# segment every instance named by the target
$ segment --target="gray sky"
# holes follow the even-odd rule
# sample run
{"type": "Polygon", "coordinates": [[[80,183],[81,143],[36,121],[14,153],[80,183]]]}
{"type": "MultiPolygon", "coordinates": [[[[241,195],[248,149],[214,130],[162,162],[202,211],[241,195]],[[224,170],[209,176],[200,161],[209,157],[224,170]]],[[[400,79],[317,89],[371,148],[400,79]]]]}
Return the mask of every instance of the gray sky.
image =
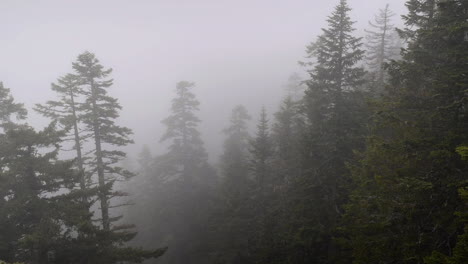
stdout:
{"type": "MultiPolygon", "coordinates": [[[[305,56],[305,46],[312,41],[326,24],[325,20],[339,0],[316,0],[126,0],[0,0],[0,34],[2,38],[0,53],[0,80],[11,89],[15,98],[29,107],[53,98],[50,83],[71,70],[71,63],[79,53],[88,50],[95,53],[105,67],[113,67],[115,84],[109,93],[119,99],[124,108],[120,122],[135,131],[136,149],[140,149],[143,143],[148,143],[153,149],[162,148],[157,144],[164,128],[159,122],[167,115],[176,82],[182,80],[194,81],[198,84],[194,91],[201,102],[202,132],[209,150],[217,155],[222,137],[220,132],[226,121],[232,107],[237,104],[246,104],[255,120],[263,103],[271,113],[276,110],[276,106],[284,92],[283,86],[292,72],[304,72],[296,63],[305,56]]],[[[367,23],[379,9],[389,3],[392,10],[399,15],[405,13],[404,0],[350,0],[353,20],[357,20],[357,34],[362,35],[367,23]]],[[[44,120],[31,113],[29,122],[36,126],[44,125],[44,120]]]]}

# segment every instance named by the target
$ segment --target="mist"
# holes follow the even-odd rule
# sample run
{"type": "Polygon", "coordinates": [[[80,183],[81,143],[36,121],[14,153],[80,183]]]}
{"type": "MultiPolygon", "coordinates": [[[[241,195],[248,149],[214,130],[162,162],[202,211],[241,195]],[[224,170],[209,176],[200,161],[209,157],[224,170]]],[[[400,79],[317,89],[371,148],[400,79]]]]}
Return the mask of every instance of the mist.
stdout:
{"type": "Polygon", "coordinates": [[[468,66],[468,3],[464,0],[248,0],[173,0],[27,1],[5,0],[0,1],[1,16],[0,81],[0,264],[99,264],[130,263],[161,264],[350,264],[373,263],[448,264],[468,263],[467,238],[468,166],[468,66]]]}
{"type": "MultiPolygon", "coordinates": [[[[71,63],[80,52],[89,51],[96,54],[104,66],[113,68],[115,81],[111,94],[118,98],[125,111],[121,113],[121,123],[133,129],[135,144],[128,149],[133,157],[145,143],[157,152],[162,151],[159,142],[163,129],[160,122],[168,113],[175,85],[180,79],[197,83],[195,91],[201,103],[200,118],[204,122],[200,129],[212,159],[219,155],[222,139],[221,131],[233,106],[243,103],[255,117],[263,104],[270,112],[274,111],[286,92],[284,87],[290,75],[295,72],[305,77],[305,69],[297,64],[305,58],[305,47],[313,41],[326,23],[325,19],[333,9],[335,2],[311,0],[303,1],[140,1],[82,1],[76,2],[54,1],[13,1],[5,0],[0,5],[5,14],[0,19],[5,26],[0,29],[1,34],[5,40],[0,51],[3,63],[0,70],[5,85],[14,89],[14,96],[30,109],[34,104],[44,102],[54,96],[49,85],[59,76],[68,72],[71,63]]],[[[363,36],[370,20],[388,1],[367,1],[355,0],[348,3],[354,8],[350,15],[356,22],[357,34],[363,36]]],[[[404,0],[392,0],[390,4],[393,11],[400,15],[405,13],[404,0]]],[[[31,111],[33,117],[28,121],[35,126],[44,126],[48,122],[31,111]]],[[[394,23],[400,23],[397,16],[394,23]]]]}

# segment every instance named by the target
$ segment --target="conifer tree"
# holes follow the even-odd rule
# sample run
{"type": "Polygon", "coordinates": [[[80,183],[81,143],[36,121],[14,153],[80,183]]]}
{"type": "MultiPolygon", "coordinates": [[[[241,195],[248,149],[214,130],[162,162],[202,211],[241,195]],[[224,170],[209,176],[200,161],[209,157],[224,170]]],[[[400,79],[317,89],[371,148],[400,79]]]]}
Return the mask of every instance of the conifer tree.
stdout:
{"type": "Polygon", "coordinates": [[[176,98],[172,99],[171,115],[161,122],[168,128],[166,132],[161,139],[162,142],[170,140],[169,152],[164,156],[169,162],[163,165],[172,169],[169,176],[178,176],[184,180],[188,180],[192,177],[189,173],[206,162],[207,156],[197,127],[200,122],[199,118],[194,113],[199,110],[199,103],[195,96],[190,90],[196,84],[186,81],[182,81],[176,84],[176,98]]]}
{"type": "Polygon", "coordinates": [[[382,262],[429,263],[445,263],[439,261],[433,262],[437,256],[454,254],[455,240],[461,229],[454,213],[465,206],[457,190],[466,186],[467,167],[455,151],[457,147],[467,141],[466,132],[468,122],[466,112],[466,79],[467,44],[464,40],[468,7],[466,1],[451,0],[438,2],[429,0],[423,1],[410,1],[406,2],[410,12],[405,18],[406,29],[399,31],[409,38],[408,47],[403,53],[402,61],[391,63],[389,68],[390,80],[390,94],[382,103],[374,116],[374,124],[367,145],[367,150],[362,154],[360,164],[353,168],[353,177],[357,187],[353,192],[350,203],[347,207],[346,221],[350,243],[356,263],[382,262]],[[378,249],[371,252],[363,249],[370,247],[378,249]]]}
{"type": "Polygon", "coordinates": [[[83,141],[84,136],[80,132],[79,116],[80,114],[80,104],[77,100],[80,93],[79,83],[77,81],[77,77],[71,74],[68,74],[63,77],[59,78],[56,83],[52,83],[52,90],[56,92],[59,97],[57,101],[48,101],[45,105],[37,104],[35,110],[45,116],[58,121],[62,124],[66,133],[71,135],[74,142],[74,149],[76,152],[76,164],[80,175],[80,187],[82,190],[86,190],[86,179],[84,167],[84,158],[82,152],[83,141]]]}
{"type": "Polygon", "coordinates": [[[69,162],[62,162],[57,160],[59,137],[53,126],[49,126],[44,131],[36,132],[30,127],[23,125],[6,131],[0,138],[1,159],[0,166],[2,179],[7,182],[6,197],[1,198],[6,200],[3,208],[8,212],[3,217],[7,218],[7,227],[12,228],[6,233],[14,235],[7,240],[10,251],[8,255],[1,258],[10,261],[22,261],[39,264],[47,262],[47,252],[52,250],[61,252],[60,244],[67,238],[62,236],[62,230],[68,227],[61,226],[61,214],[54,209],[54,198],[45,198],[43,194],[54,194],[62,188],[66,188],[68,183],[73,182],[73,173],[70,169],[69,162]],[[53,150],[47,152],[48,148],[53,150]]]}
{"type": "Polygon", "coordinates": [[[10,89],[4,87],[3,82],[0,82],[0,122],[1,128],[5,128],[9,124],[15,123],[12,120],[12,118],[15,118],[19,120],[25,120],[27,112],[23,105],[19,103],[15,103],[13,98],[10,93],[10,89]]]}
{"type": "Polygon", "coordinates": [[[113,185],[119,175],[124,178],[132,177],[131,173],[115,165],[117,163],[125,157],[125,153],[121,151],[102,148],[105,146],[114,146],[118,147],[125,146],[133,142],[129,137],[133,132],[128,128],[119,126],[115,124],[115,119],[119,117],[119,111],[121,107],[115,98],[109,96],[107,90],[113,83],[112,79],[107,79],[112,69],[105,69],[99,62],[95,55],[88,52],[79,55],[76,62],[73,63],[73,67],[77,80],[81,87],[80,93],[86,98],[82,108],[83,113],[80,118],[88,130],[92,132],[92,138],[94,142],[94,157],[90,164],[92,172],[96,172],[98,179],[100,205],[102,220],[102,225],[105,231],[110,230],[111,222],[117,218],[111,218],[109,214],[110,200],[110,196],[121,195],[120,193],[112,191],[113,185]]]}
{"type": "Polygon", "coordinates": [[[366,31],[367,62],[370,69],[376,76],[376,87],[379,93],[383,92],[383,87],[386,79],[385,64],[395,57],[398,53],[397,47],[395,45],[396,32],[392,24],[392,18],[396,15],[389,9],[389,5],[387,4],[384,9],[380,9],[378,15],[376,15],[373,22],[369,21],[369,25],[372,29],[366,31]]]}
{"type": "Polygon", "coordinates": [[[108,95],[107,89],[112,86],[113,80],[108,78],[112,70],[104,68],[94,54],[86,52],[79,55],[76,62],[72,64],[77,80],[80,86],[79,93],[84,97],[84,101],[80,108],[81,112],[79,118],[91,135],[90,137],[93,141],[94,148],[91,153],[93,157],[87,165],[91,174],[97,174],[98,199],[100,203],[102,229],[90,228],[88,237],[89,242],[97,246],[98,253],[92,255],[92,263],[115,263],[124,261],[141,262],[149,258],[156,258],[165,253],[166,247],[154,250],[146,250],[124,246],[125,243],[131,240],[136,236],[136,232],[131,231],[134,225],[111,225],[122,216],[111,216],[108,210],[121,205],[111,204],[111,198],[125,196],[124,192],[112,190],[114,183],[119,180],[126,180],[134,174],[118,166],[118,162],[125,158],[126,152],[110,148],[125,146],[133,142],[129,137],[132,133],[131,129],[116,125],[115,121],[119,116],[119,111],[121,107],[116,99],[108,95]]]}
{"type": "Polygon", "coordinates": [[[250,137],[248,131],[247,123],[251,118],[244,106],[238,104],[232,111],[230,119],[230,124],[224,131],[227,137],[224,144],[224,151],[222,155],[222,163],[225,180],[224,184],[229,193],[233,195],[238,195],[242,190],[246,190],[248,178],[247,176],[248,172],[248,145],[250,137]]]}
{"type": "Polygon", "coordinates": [[[260,118],[258,122],[257,128],[256,137],[250,141],[250,156],[251,170],[256,177],[256,181],[261,190],[264,186],[267,182],[271,184],[271,179],[267,179],[267,178],[271,172],[270,169],[271,165],[272,149],[272,145],[269,131],[269,127],[266,110],[262,107],[260,118]]]}
{"type": "Polygon", "coordinates": [[[234,107],[231,113],[229,125],[223,131],[226,136],[223,153],[221,157],[222,181],[220,188],[220,207],[215,214],[220,216],[216,220],[215,228],[217,235],[216,240],[217,244],[215,248],[218,255],[219,260],[228,263],[247,263],[250,248],[249,241],[255,231],[252,225],[254,214],[251,200],[252,190],[255,185],[249,177],[249,143],[250,137],[248,131],[248,122],[251,118],[244,106],[240,105],[234,107]]]}
{"type": "MultiPolygon", "coordinates": [[[[6,198],[10,194],[9,179],[4,175],[3,168],[0,172],[0,246],[0,259],[5,260],[12,259],[14,254],[11,251],[10,243],[14,240],[16,234],[15,233],[14,222],[8,219],[9,211],[7,207],[7,202],[6,198]]],[[[20,121],[25,119],[27,112],[23,105],[16,102],[10,93],[10,89],[6,88],[1,81],[0,84],[0,126],[2,129],[0,136],[4,137],[5,129],[11,129],[15,124],[15,118],[20,121]]]]}
{"type": "Polygon", "coordinates": [[[345,260],[346,256],[339,256],[344,251],[340,250],[333,236],[342,215],[343,206],[347,198],[347,192],[350,176],[346,164],[354,159],[354,150],[362,149],[364,141],[362,137],[365,133],[363,123],[365,116],[364,101],[358,88],[363,84],[364,70],[358,64],[363,57],[364,52],[361,48],[361,38],[353,37],[354,27],[349,14],[350,10],[346,0],[341,0],[327,20],[328,26],[313,44],[308,47],[308,56],[315,59],[314,67],[309,71],[310,79],[307,83],[308,88],[304,100],[304,112],[306,116],[307,131],[303,140],[301,176],[293,182],[295,191],[291,193],[291,212],[296,218],[294,225],[298,233],[290,243],[302,243],[304,247],[295,249],[291,254],[291,258],[297,263],[326,263],[341,259],[345,260]],[[308,257],[304,258],[305,253],[308,257]]]}
{"type": "Polygon", "coordinates": [[[290,183],[292,179],[299,177],[301,154],[300,141],[303,137],[304,129],[304,121],[300,111],[300,103],[295,101],[288,95],[283,101],[278,112],[275,115],[275,122],[272,128],[272,138],[275,148],[274,164],[276,164],[275,169],[278,175],[276,178],[281,183],[290,183]]]}
{"type": "Polygon", "coordinates": [[[169,143],[167,152],[152,159],[149,151],[144,149],[140,160],[142,169],[146,167],[145,184],[137,191],[144,194],[144,198],[140,198],[136,210],[140,209],[150,216],[149,220],[143,219],[147,231],[139,237],[141,241],[151,244],[155,236],[161,237],[161,241],[172,249],[160,260],[164,263],[203,263],[208,260],[200,258],[202,232],[206,228],[208,212],[208,205],[210,197],[211,187],[215,178],[213,169],[208,165],[207,156],[198,127],[201,121],[197,115],[200,104],[192,90],[196,84],[186,81],[176,83],[175,91],[176,95],[172,102],[169,116],[161,122],[167,127],[160,141],[169,143]]]}

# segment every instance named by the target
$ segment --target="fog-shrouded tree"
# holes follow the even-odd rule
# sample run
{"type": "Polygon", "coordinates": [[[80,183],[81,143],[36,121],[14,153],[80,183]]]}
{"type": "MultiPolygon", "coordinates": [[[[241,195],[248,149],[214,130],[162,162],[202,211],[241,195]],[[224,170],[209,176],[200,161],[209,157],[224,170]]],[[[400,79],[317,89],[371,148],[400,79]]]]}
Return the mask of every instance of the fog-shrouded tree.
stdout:
{"type": "Polygon", "coordinates": [[[347,199],[347,192],[350,179],[350,173],[346,165],[354,159],[354,151],[363,148],[365,131],[364,122],[365,118],[364,101],[359,88],[363,85],[365,72],[359,62],[363,59],[364,55],[361,38],[354,36],[353,22],[349,16],[350,8],[345,0],[341,0],[327,20],[327,27],[322,29],[322,33],[314,43],[308,47],[307,55],[314,60],[313,67],[309,70],[310,78],[306,83],[308,87],[304,99],[303,111],[306,117],[307,128],[302,142],[301,175],[293,183],[294,191],[290,192],[290,213],[296,217],[293,225],[297,234],[290,243],[301,243],[306,246],[292,250],[291,257],[295,263],[327,263],[341,258],[344,262],[346,257],[340,255],[345,252],[340,249],[334,237],[334,233],[339,224],[343,210],[343,206],[347,199]],[[308,254],[305,259],[302,254],[308,254]]]}
{"type": "Polygon", "coordinates": [[[396,15],[390,9],[389,5],[387,4],[384,9],[380,9],[378,14],[375,16],[373,21],[369,21],[369,25],[370,29],[366,30],[367,35],[366,36],[366,60],[371,73],[375,74],[375,86],[374,90],[378,93],[382,93],[386,79],[386,75],[385,64],[389,62],[392,59],[396,58],[399,52],[397,33],[392,22],[392,18],[396,15]]]}
{"type": "Polygon", "coordinates": [[[208,163],[208,159],[199,130],[201,121],[198,117],[198,113],[200,104],[194,92],[195,84],[187,81],[181,81],[176,84],[175,91],[175,97],[172,101],[169,115],[162,122],[166,129],[160,141],[167,144],[167,151],[157,156],[152,156],[148,148],[144,148],[140,157],[140,165],[142,174],[135,178],[135,186],[139,186],[136,194],[137,202],[136,206],[129,209],[133,212],[142,212],[150,217],[141,219],[140,215],[135,215],[136,221],[145,227],[144,233],[140,234],[136,240],[136,244],[148,246],[155,243],[154,238],[159,237],[158,244],[168,245],[169,249],[162,259],[157,259],[158,263],[206,263],[210,257],[206,255],[204,239],[210,215],[208,206],[211,201],[216,180],[214,169],[208,163]]]}
{"type": "Polygon", "coordinates": [[[201,166],[207,159],[207,155],[203,145],[198,127],[200,120],[196,115],[196,112],[199,111],[199,102],[191,90],[196,84],[185,81],[177,82],[176,89],[176,97],[172,100],[171,115],[161,122],[167,127],[165,134],[161,137],[161,142],[170,141],[169,150],[164,156],[165,163],[161,165],[166,166],[166,177],[180,177],[184,180],[190,180],[191,175],[190,172],[197,167],[201,166]]]}
{"type": "Polygon", "coordinates": [[[56,92],[58,99],[54,101],[54,100],[47,101],[46,104],[37,104],[35,110],[46,117],[59,121],[67,135],[71,135],[71,139],[74,143],[73,148],[76,153],[76,165],[80,175],[80,186],[82,190],[86,190],[86,177],[84,167],[83,144],[85,136],[80,130],[79,118],[81,105],[77,98],[80,96],[80,85],[78,82],[77,77],[71,73],[57,79],[57,83],[52,83],[51,87],[54,92],[56,92]]]}
{"type": "Polygon", "coordinates": [[[122,108],[116,99],[108,95],[108,90],[112,85],[114,81],[108,77],[112,71],[111,69],[105,69],[99,62],[95,55],[89,52],[84,52],[78,56],[77,60],[72,64],[75,72],[76,80],[80,85],[80,93],[84,98],[84,102],[81,108],[81,112],[80,120],[92,134],[91,138],[94,142],[93,157],[89,164],[90,172],[97,174],[97,183],[99,187],[99,196],[103,230],[110,230],[111,224],[115,218],[111,218],[109,214],[110,200],[112,196],[119,196],[121,194],[112,190],[114,182],[120,177],[127,178],[132,176],[133,174],[116,165],[116,164],[126,156],[125,152],[109,148],[105,148],[110,146],[119,147],[125,146],[133,142],[130,137],[132,132],[129,128],[118,126],[115,122],[119,116],[119,112],[122,108]]]}
{"type": "Polygon", "coordinates": [[[61,245],[65,241],[70,242],[66,234],[62,234],[62,230],[67,230],[68,226],[61,226],[61,214],[56,209],[57,203],[63,203],[63,199],[56,203],[57,197],[45,198],[45,194],[51,195],[68,186],[67,182],[73,182],[73,171],[67,165],[71,162],[62,162],[57,160],[58,146],[60,139],[57,132],[52,125],[38,133],[26,125],[13,128],[7,129],[4,134],[0,135],[0,175],[4,185],[1,199],[3,203],[1,207],[2,213],[1,219],[2,227],[9,228],[3,233],[9,239],[3,240],[6,248],[2,248],[0,258],[10,261],[21,261],[38,264],[47,262],[47,252],[54,249],[59,255],[63,253],[61,245]]]}
{"type": "Polygon", "coordinates": [[[301,112],[301,106],[300,102],[294,101],[291,96],[287,96],[282,102],[278,110],[274,115],[275,121],[272,127],[272,140],[274,144],[275,151],[274,152],[275,169],[277,176],[274,177],[282,184],[289,184],[292,180],[300,175],[301,147],[301,139],[303,138],[304,128],[304,117],[301,112]]]}
{"type": "Polygon", "coordinates": [[[305,86],[303,81],[300,75],[296,72],[293,72],[289,77],[285,86],[287,94],[295,101],[299,100],[303,97],[305,89],[305,86]]]}
{"type": "Polygon", "coordinates": [[[229,126],[223,131],[227,138],[224,143],[224,151],[221,157],[221,161],[223,169],[224,183],[227,192],[233,195],[237,195],[247,188],[248,176],[248,147],[250,136],[248,132],[248,122],[251,118],[244,106],[238,104],[232,111],[229,126]]]}
{"type": "Polygon", "coordinates": [[[1,128],[5,128],[9,124],[14,124],[12,119],[25,120],[27,112],[22,103],[16,103],[10,93],[10,89],[6,88],[2,82],[0,82],[0,122],[1,128]]]}
{"type": "Polygon", "coordinates": [[[269,122],[266,111],[264,107],[262,107],[255,137],[250,141],[250,168],[256,180],[256,182],[261,190],[265,184],[272,184],[271,179],[268,179],[271,173],[271,160],[273,153],[272,145],[269,128],[269,122]]]}
{"type": "MultiPolygon", "coordinates": [[[[2,260],[8,260],[12,258],[14,254],[12,253],[10,245],[17,235],[14,229],[14,222],[11,222],[8,218],[9,211],[7,207],[7,202],[6,198],[10,193],[10,186],[9,188],[10,180],[3,173],[4,167],[0,173],[0,246],[0,255],[2,260]]],[[[11,128],[17,123],[14,121],[21,121],[25,119],[27,112],[23,105],[19,103],[16,103],[10,92],[10,89],[4,87],[3,82],[0,82],[0,125],[2,129],[0,136],[5,137],[5,129],[11,128]]]]}
{"type": "Polygon", "coordinates": [[[122,108],[117,99],[110,96],[108,92],[114,81],[108,77],[112,70],[103,67],[93,53],[85,52],[78,56],[77,60],[72,65],[83,101],[80,110],[79,120],[90,134],[89,138],[93,146],[90,156],[90,161],[86,162],[87,170],[91,176],[97,175],[97,194],[100,207],[102,228],[93,232],[98,235],[99,249],[102,254],[97,254],[97,261],[101,263],[115,263],[121,261],[129,261],[140,262],[149,258],[156,258],[164,254],[166,249],[146,250],[125,246],[125,243],[131,240],[137,235],[133,230],[134,226],[129,224],[115,224],[122,216],[112,216],[108,210],[126,204],[112,203],[112,198],[126,196],[124,192],[114,190],[114,182],[122,180],[126,180],[135,175],[119,166],[119,162],[126,158],[126,153],[116,148],[125,146],[134,142],[130,138],[132,131],[128,128],[117,125],[116,120],[119,116],[119,112],[122,108]]]}

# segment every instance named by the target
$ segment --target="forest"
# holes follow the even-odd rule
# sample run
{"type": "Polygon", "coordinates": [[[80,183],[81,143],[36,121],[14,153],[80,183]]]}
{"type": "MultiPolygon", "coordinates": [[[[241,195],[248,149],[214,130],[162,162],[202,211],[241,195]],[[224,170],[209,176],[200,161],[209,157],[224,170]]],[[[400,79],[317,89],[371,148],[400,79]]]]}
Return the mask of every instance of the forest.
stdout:
{"type": "MultiPolygon", "coordinates": [[[[29,109],[15,98],[15,89],[0,81],[0,264],[101,264],[124,263],[177,264],[467,264],[468,257],[468,0],[406,0],[406,14],[396,14],[389,5],[383,6],[370,20],[364,36],[357,34],[350,4],[345,0],[337,0],[319,35],[305,45],[305,58],[300,64],[307,76],[293,74],[289,80],[282,101],[272,113],[262,106],[260,113],[250,113],[247,107],[239,103],[217,128],[224,138],[220,155],[215,158],[207,149],[200,129],[204,125],[199,113],[204,106],[196,95],[197,80],[181,80],[173,84],[169,113],[159,124],[165,131],[158,140],[159,150],[153,149],[151,141],[141,146],[140,152],[133,161],[125,148],[134,143],[133,130],[121,123],[119,118],[125,109],[113,93],[114,78],[119,79],[110,66],[101,64],[97,54],[87,50],[76,56],[64,74],[58,74],[50,87],[53,97],[29,109]],[[43,129],[31,125],[31,112],[41,116],[49,122],[43,129]],[[394,24],[400,15],[403,23],[400,27],[394,24]]],[[[261,107],[262,98],[250,98],[261,107]]]]}

